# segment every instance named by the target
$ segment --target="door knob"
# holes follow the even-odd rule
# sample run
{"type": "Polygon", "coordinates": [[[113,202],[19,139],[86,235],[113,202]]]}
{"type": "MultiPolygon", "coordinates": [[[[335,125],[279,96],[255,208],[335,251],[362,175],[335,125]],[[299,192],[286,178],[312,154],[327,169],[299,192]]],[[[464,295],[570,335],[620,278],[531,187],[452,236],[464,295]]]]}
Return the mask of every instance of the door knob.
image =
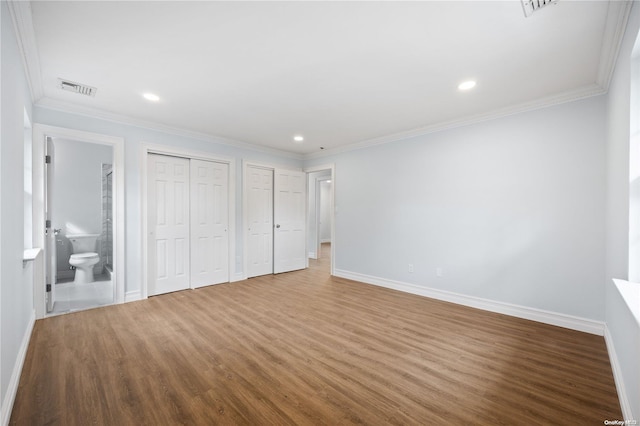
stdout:
{"type": "Polygon", "coordinates": [[[278,224],[277,223],[276,228],[280,228],[280,224],[278,224]]]}

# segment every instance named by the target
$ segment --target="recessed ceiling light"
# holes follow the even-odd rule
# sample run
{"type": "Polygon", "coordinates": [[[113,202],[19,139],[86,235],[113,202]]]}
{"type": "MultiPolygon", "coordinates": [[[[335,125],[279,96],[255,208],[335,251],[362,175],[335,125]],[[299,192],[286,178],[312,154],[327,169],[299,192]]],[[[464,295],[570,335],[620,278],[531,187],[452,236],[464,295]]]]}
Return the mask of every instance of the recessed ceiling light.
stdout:
{"type": "Polygon", "coordinates": [[[152,93],[146,93],[142,95],[144,98],[150,101],[156,102],[160,100],[159,96],[152,93]]]}
{"type": "Polygon", "coordinates": [[[300,135],[297,135],[293,137],[294,141],[296,142],[300,142],[304,141],[304,137],[300,135]]]}
{"type": "Polygon", "coordinates": [[[476,85],[476,81],[470,80],[468,81],[466,81],[459,84],[458,89],[461,90],[469,90],[475,87],[476,85]]]}

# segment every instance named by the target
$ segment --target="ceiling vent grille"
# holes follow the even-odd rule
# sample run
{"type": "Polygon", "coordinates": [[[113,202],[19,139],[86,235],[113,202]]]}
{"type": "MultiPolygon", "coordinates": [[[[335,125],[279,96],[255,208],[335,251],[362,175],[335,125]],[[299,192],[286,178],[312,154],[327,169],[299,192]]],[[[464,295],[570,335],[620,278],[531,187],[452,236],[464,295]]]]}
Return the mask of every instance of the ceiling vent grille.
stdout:
{"type": "Polygon", "coordinates": [[[523,7],[525,17],[528,17],[535,12],[550,4],[557,4],[558,0],[521,0],[523,7]]]}
{"type": "Polygon", "coordinates": [[[70,81],[58,78],[58,86],[60,89],[80,94],[88,96],[95,96],[97,88],[70,81]]]}

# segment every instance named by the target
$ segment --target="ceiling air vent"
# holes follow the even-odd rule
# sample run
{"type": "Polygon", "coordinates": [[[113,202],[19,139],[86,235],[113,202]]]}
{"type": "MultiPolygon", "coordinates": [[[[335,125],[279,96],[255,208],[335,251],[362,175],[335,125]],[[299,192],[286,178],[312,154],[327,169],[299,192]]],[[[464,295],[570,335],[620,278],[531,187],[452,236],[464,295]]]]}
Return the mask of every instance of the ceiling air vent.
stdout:
{"type": "Polygon", "coordinates": [[[58,78],[58,86],[60,89],[80,94],[90,96],[95,96],[97,88],[66,80],[58,78]]]}
{"type": "Polygon", "coordinates": [[[535,12],[550,4],[557,4],[557,0],[521,0],[523,7],[525,17],[528,17],[535,12]]]}

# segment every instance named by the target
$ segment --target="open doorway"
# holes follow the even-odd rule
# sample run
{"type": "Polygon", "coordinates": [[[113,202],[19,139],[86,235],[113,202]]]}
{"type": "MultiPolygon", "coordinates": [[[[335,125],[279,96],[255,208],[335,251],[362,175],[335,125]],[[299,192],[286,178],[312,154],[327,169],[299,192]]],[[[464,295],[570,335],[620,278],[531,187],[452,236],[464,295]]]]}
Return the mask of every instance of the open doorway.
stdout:
{"type": "Polygon", "coordinates": [[[108,145],[58,138],[48,138],[47,157],[47,218],[52,226],[47,231],[52,239],[49,249],[50,268],[47,272],[47,314],[56,315],[115,303],[115,289],[113,283],[113,264],[109,258],[109,253],[113,253],[113,162],[114,148],[108,145]]]}
{"type": "Polygon", "coordinates": [[[124,140],[120,138],[68,129],[36,124],[33,131],[34,242],[44,249],[43,281],[34,283],[34,302],[37,318],[80,310],[124,301],[124,140]]]}
{"type": "Polygon", "coordinates": [[[307,235],[308,258],[309,268],[322,269],[333,274],[333,269],[335,229],[334,223],[335,215],[334,197],[335,189],[334,165],[326,165],[307,169],[308,200],[307,235]]]}

